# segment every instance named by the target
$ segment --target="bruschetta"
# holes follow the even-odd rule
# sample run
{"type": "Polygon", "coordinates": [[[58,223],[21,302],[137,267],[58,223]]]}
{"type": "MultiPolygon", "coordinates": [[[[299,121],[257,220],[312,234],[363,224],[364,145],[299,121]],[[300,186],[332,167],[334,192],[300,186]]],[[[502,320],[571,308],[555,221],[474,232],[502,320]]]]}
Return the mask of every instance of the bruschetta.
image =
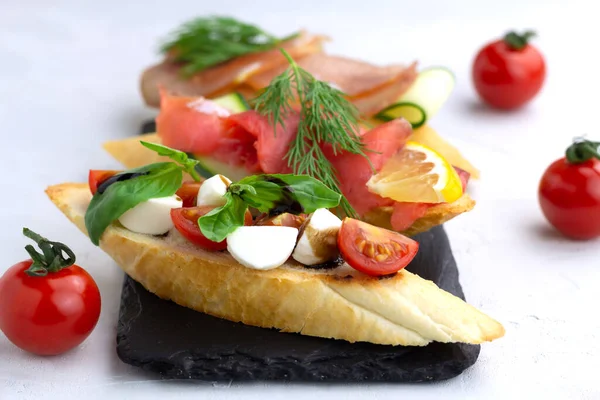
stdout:
{"type": "MultiPolygon", "coordinates": [[[[483,343],[503,336],[504,330],[501,324],[458,298],[440,289],[433,283],[402,269],[395,274],[383,278],[368,275],[351,268],[345,263],[330,269],[317,269],[309,268],[291,259],[274,269],[260,270],[246,267],[226,251],[208,251],[186,240],[177,229],[171,229],[159,236],[132,232],[116,220],[105,229],[99,245],[130,276],[151,292],[189,308],[233,321],[261,327],[353,342],[367,342],[390,345],[423,346],[433,341],[446,342],[483,343]]],[[[87,233],[86,215],[92,196],[88,185],[67,183],[49,187],[46,192],[52,201],[83,233],[87,233]]]]}

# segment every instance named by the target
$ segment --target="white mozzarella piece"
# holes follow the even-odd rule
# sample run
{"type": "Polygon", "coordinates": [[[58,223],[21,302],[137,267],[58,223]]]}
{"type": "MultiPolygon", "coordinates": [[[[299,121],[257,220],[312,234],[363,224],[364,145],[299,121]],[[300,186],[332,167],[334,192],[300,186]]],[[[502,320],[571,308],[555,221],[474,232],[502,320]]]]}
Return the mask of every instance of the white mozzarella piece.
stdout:
{"type": "Polygon", "coordinates": [[[197,206],[213,206],[217,207],[225,204],[226,200],[224,196],[231,182],[227,177],[217,174],[203,182],[198,192],[197,199],[197,206]]]}
{"type": "Polygon", "coordinates": [[[292,255],[295,260],[305,265],[316,265],[331,261],[338,257],[339,253],[337,246],[337,235],[342,223],[338,217],[326,209],[318,209],[311,215],[306,223],[298,241],[297,245],[292,255]]]}
{"type": "Polygon", "coordinates": [[[154,198],[139,204],[126,212],[119,218],[119,222],[125,227],[131,231],[144,234],[159,235],[166,233],[173,227],[173,223],[170,214],[171,209],[182,207],[182,200],[176,195],[159,198],[154,198]]]}
{"type": "Polygon", "coordinates": [[[227,237],[228,250],[233,257],[241,264],[249,268],[261,270],[266,270],[276,268],[285,263],[292,253],[296,244],[298,229],[293,227],[271,226],[245,226],[237,229],[227,237]]]}

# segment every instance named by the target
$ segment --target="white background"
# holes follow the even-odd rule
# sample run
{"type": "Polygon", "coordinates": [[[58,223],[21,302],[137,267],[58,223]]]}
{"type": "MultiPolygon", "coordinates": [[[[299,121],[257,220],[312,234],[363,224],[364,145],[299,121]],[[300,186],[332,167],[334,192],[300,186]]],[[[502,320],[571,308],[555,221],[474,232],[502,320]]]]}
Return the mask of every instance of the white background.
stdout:
{"type": "Polygon", "coordinates": [[[0,333],[0,399],[39,398],[173,398],[205,399],[238,397],[283,399],[325,396],[332,399],[383,398],[481,399],[544,398],[599,399],[599,295],[597,290],[600,277],[599,240],[584,243],[565,240],[548,228],[537,206],[536,188],[544,168],[562,153],[572,137],[586,133],[599,139],[598,14],[591,9],[594,2],[558,1],[360,1],[174,1],[152,2],[98,1],[88,2],[0,0],[0,135],[2,142],[0,197],[0,272],[26,257],[21,229],[25,225],[51,238],[68,243],[78,253],[78,263],[88,269],[100,286],[103,302],[101,321],[89,339],[75,351],[53,358],[34,357],[15,348],[0,333]],[[77,231],[48,200],[42,191],[47,185],[67,181],[84,181],[90,168],[111,169],[119,166],[99,147],[105,140],[131,136],[155,111],[144,108],[137,89],[141,69],[158,59],[156,51],[159,38],[185,19],[204,13],[233,14],[282,35],[303,27],[335,38],[327,47],[330,52],[382,63],[420,61],[422,66],[445,65],[457,72],[457,89],[432,124],[481,168],[483,180],[471,189],[479,204],[474,211],[447,224],[468,301],[503,322],[507,337],[483,346],[478,363],[458,378],[444,383],[414,385],[238,384],[224,385],[179,381],[166,382],[120,362],[115,353],[115,332],[122,274],[116,265],[77,231]],[[526,108],[511,114],[496,113],[478,103],[470,81],[470,66],[477,48],[511,28],[536,28],[541,35],[534,43],[544,52],[548,65],[547,83],[540,97],[526,108]]]}

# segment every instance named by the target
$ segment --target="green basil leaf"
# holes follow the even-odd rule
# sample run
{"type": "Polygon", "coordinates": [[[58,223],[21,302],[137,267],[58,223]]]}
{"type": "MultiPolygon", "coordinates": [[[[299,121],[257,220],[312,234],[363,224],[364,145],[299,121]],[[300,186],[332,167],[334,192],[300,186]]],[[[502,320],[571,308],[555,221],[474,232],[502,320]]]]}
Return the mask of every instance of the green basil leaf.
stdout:
{"type": "Polygon", "coordinates": [[[283,174],[271,175],[285,182],[292,191],[296,199],[302,206],[307,213],[311,213],[320,208],[332,208],[337,207],[340,203],[342,195],[338,193],[330,188],[320,181],[309,176],[303,175],[283,174]]]}
{"type": "Polygon", "coordinates": [[[194,159],[189,157],[187,153],[159,144],[142,141],[139,142],[147,148],[154,151],[159,155],[168,157],[179,164],[194,180],[199,182],[203,180],[198,171],[197,167],[200,162],[194,159]]]}
{"type": "Polygon", "coordinates": [[[201,231],[206,238],[215,242],[221,242],[239,227],[244,225],[245,214],[247,210],[247,204],[239,197],[227,192],[225,195],[227,201],[225,205],[214,209],[199,219],[198,223],[201,231]]]}
{"type": "Polygon", "coordinates": [[[279,174],[272,174],[268,175],[259,175],[246,177],[237,183],[252,186],[256,190],[256,194],[252,195],[247,192],[239,194],[247,203],[263,212],[268,212],[281,205],[290,205],[294,202],[302,208],[303,212],[310,213],[319,208],[333,208],[338,206],[341,199],[341,195],[335,191],[330,189],[323,183],[307,175],[279,174]]]}
{"type": "Polygon", "coordinates": [[[245,184],[241,184],[237,183],[239,184],[233,184],[229,186],[229,190],[228,191],[235,195],[240,195],[244,193],[245,192],[255,195],[257,194],[256,190],[253,186],[245,184]]]}
{"type": "Polygon", "coordinates": [[[268,213],[285,200],[286,194],[280,185],[272,182],[260,180],[256,180],[250,184],[240,184],[242,183],[231,185],[234,186],[249,186],[253,188],[253,192],[248,190],[239,192],[239,195],[248,205],[264,213],[268,213]]]}
{"type": "Polygon", "coordinates": [[[152,198],[166,197],[175,194],[182,183],[182,172],[180,167],[174,163],[164,162],[149,165],[129,170],[123,173],[147,173],[144,175],[113,183],[102,193],[96,193],[91,200],[85,215],[85,223],[88,234],[92,242],[97,245],[106,228],[127,211],[139,204],[152,198]]]}

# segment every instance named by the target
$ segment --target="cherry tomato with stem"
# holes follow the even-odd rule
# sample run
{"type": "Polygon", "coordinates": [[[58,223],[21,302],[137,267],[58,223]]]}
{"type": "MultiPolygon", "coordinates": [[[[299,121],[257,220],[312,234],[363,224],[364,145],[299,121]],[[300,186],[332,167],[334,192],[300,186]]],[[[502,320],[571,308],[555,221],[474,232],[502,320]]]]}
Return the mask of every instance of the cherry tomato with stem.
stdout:
{"type": "Polygon", "coordinates": [[[351,218],[345,218],[338,233],[337,242],[342,258],[353,268],[368,275],[377,276],[382,276],[395,273],[407,266],[417,254],[419,246],[417,242],[399,233],[382,228],[351,218]]]}
{"type": "Polygon", "coordinates": [[[101,304],[100,292],[92,277],[83,269],[75,264],[75,254],[64,244],[51,241],[24,227],[23,234],[37,243],[42,253],[36,251],[31,244],[25,248],[32,258],[16,264],[7,270],[0,279],[0,329],[12,343],[24,350],[39,355],[57,355],[70,350],[82,343],[90,334],[96,325],[100,316],[101,304]]]}
{"type": "Polygon", "coordinates": [[[540,205],[544,215],[555,228],[566,236],[574,239],[585,240],[600,236],[600,142],[594,142],[586,140],[576,140],[576,142],[568,148],[565,156],[551,164],[544,173],[539,186],[538,196],[540,205]]]}
{"type": "Polygon", "coordinates": [[[486,45],[476,56],[472,70],[472,77],[477,93],[485,102],[494,107],[507,110],[518,108],[532,99],[540,90],[544,82],[546,73],[546,65],[543,56],[536,48],[529,44],[530,39],[536,33],[528,31],[521,35],[511,31],[501,39],[486,45]]]}

